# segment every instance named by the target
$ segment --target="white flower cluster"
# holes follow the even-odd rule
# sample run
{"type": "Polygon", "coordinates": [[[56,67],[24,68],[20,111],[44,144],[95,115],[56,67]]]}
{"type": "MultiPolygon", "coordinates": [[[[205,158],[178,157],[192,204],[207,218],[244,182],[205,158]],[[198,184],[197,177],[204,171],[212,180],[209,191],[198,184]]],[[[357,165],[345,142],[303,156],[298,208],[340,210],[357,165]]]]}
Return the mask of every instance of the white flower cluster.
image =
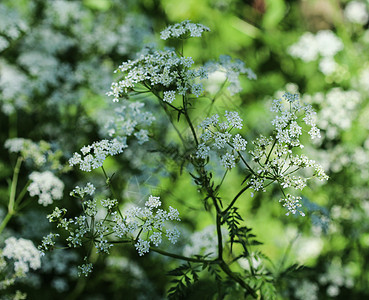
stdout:
{"type": "Polygon", "coordinates": [[[30,268],[34,270],[39,269],[41,266],[40,252],[37,249],[32,242],[32,241],[21,238],[18,239],[14,237],[10,237],[5,240],[5,246],[2,253],[3,257],[14,260],[14,271],[19,274],[25,275],[29,270],[30,268]]]}
{"type": "Polygon", "coordinates": [[[34,163],[38,167],[45,165],[47,162],[51,162],[51,167],[54,167],[54,169],[61,169],[60,163],[57,163],[54,158],[56,157],[55,152],[51,150],[51,145],[45,141],[41,141],[36,143],[31,140],[22,138],[14,138],[6,140],[4,147],[9,149],[9,152],[19,153],[26,159],[28,159],[34,163]]]}
{"type": "Polygon", "coordinates": [[[39,172],[33,172],[29,175],[29,179],[32,181],[27,188],[28,191],[31,196],[38,196],[39,198],[38,203],[46,206],[52,204],[54,200],[58,200],[62,199],[63,195],[64,183],[59,179],[50,171],[46,171],[41,173],[39,172]]]}
{"type": "Polygon", "coordinates": [[[82,266],[78,266],[79,272],[78,271],[79,275],[89,276],[88,275],[92,272],[93,268],[93,264],[91,263],[87,263],[85,264],[80,265],[82,266]]]}
{"type": "Polygon", "coordinates": [[[114,97],[112,101],[118,102],[120,97],[127,97],[127,93],[140,84],[144,88],[155,90],[156,93],[161,91],[166,92],[163,96],[163,100],[170,103],[174,100],[176,94],[183,95],[187,93],[193,93],[196,97],[200,96],[203,90],[201,84],[195,83],[196,77],[205,78],[206,76],[203,69],[198,70],[190,69],[194,62],[191,57],[179,57],[173,49],[169,49],[162,51],[150,49],[144,50],[136,60],[125,62],[115,71],[124,74],[124,78],[117,82],[113,82],[111,86],[111,91],[106,94],[114,97]]]}
{"type": "Polygon", "coordinates": [[[353,90],[345,91],[340,88],[332,88],[325,96],[322,92],[311,96],[307,95],[304,96],[304,101],[321,106],[319,111],[317,121],[320,128],[325,130],[324,134],[327,139],[334,139],[342,131],[348,130],[358,114],[359,105],[362,97],[359,92],[353,90]]]}
{"type": "Polygon", "coordinates": [[[54,248],[55,244],[55,238],[59,237],[61,235],[57,234],[51,233],[46,236],[44,236],[42,240],[41,245],[38,246],[38,250],[40,251],[41,256],[44,256],[46,251],[54,248]]]}
{"type": "Polygon", "coordinates": [[[70,196],[77,196],[81,198],[84,198],[85,195],[90,195],[91,197],[94,193],[96,189],[94,185],[92,183],[88,182],[85,187],[82,187],[76,186],[70,194],[70,196]]]}
{"type": "Polygon", "coordinates": [[[103,220],[95,221],[98,211],[97,200],[89,200],[83,202],[83,207],[84,215],[71,219],[63,218],[66,212],[66,209],[55,208],[54,212],[48,216],[49,222],[58,222],[58,226],[63,228],[70,233],[67,239],[69,247],[77,247],[82,246],[83,242],[87,239],[87,233],[94,237],[94,243],[98,252],[108,253],[113,244],[108,241],[107,237],[120,239],[124,238],[135,242],[135,246],[140,256],[148,252],[151,243],[157,246],[161,243],[164,231],[169,241],[173,244],[177,242],[180,234],[176,227],[165,229],[166,221],[180,221],[178,210],[170,206],[167,211],[160,208],[161,204],[160,197],[155,197],[151,195],[146,202],[144,207],[133,206],[129,208],[122,214],[117,209],[118,203],[116,199],[104,199],[100,201],[102,206],[108,211],[107,215],[103,220]]]}
{"type": "Polygon", "coordinates": [[[16,40],[20,35],[28,29],[27,25],[19,14],[3,5],[0,5],[0,14],[1,18],[0,29],[1,38],[0,41],[0,52],[6,49],[10,45],[10,41],[16,40]]]}
{"type": "MultiPolygon", "coordinates": [[[[7,115],[14,113],[18,109],[23,109],[27,106],[27,102],[24,98],[25,88],[27,85],[27,78],[18,67],[12,65],[3,60],[0,60],[0,88],[2,92],[1,106],[1,110],[7,115]]],[[[2,16],[0,14],[0,19],[2,16]]]]}
{"type": "Polygon", "coordinates": [[[369,18],[369,15],[367,9],[367,4],[357,1],[350,1],[346,6],[344,10],[344,15],[346,19],[350,22],[362,25],[364,25],[368,22],[369,18]]]}
{"type": "Polygon", "coordinates": [[[284,206],[287,210],[286,216],[287,214],[287,217],[290,213],[295,214],[298,212],[301,216],[305,216],[305,214],[301,211],[298,209],[303,206],[299,202],[302,198],[298,196],[293,196],[287,193],[286,198],[284,198],[280,199],[279,202],[283,202],[283,208],[284,206]]]}
{"type": "MultiPolygon", "coordinates": [[[[291,188],[302,190],[306,185],[307,180],[310,179],[295,174],[299,169],[310,168],[314,169],[314,176],[320,180],[327,180],[328,177],[321,166],[303,155],[297,155],[293,154],[293,148],[304,148],[300,141],[300,137],[304,129],[297,123],[300,118],[305,124],[311,128],[308,133],[312,139],[320,137],[319,129],[315,125],[315,113],[310,105],[301,105],[298,94],[285,93],[282,98],[273,101],[271,111],[277,113],[276,117],[271,121],[275,128],[275,137],[268,137],[261,136],[253,141],[254,148],[249,151],[253,160],[258,166],[250,180],[251,188],[257,191],[265,191],[265,180],[276,181],[284,189],[291,188]]],[[[286,198],[281,200],[288,212],[294,214],[298,212],[302,215],[304,214],[298,209],[300,205],[298,201],[301,198],[289,195],[286,198]]]]}
{"type": "Polygon", "coordinates": [[[184,20],[186,21],[169,26],[162,31],[161,30],[160,37],[161,39],[166,40],[170,38],[177,38],[184,39],[190,37],[201,37],[202,33],[210,30],[209,28],[201,24],[192,23],[192,22],[188,20],[184,20]]]}
{"type": "MultiPolygon", "coordinates": [[[[212,149],[220,155],[221,159],[221,163],[225,168],[230,169],[234,168],[237,161],[242,160],[247,168],[251,173],[248,183],[254,191],[265,191],[265,186],[272,182],[276,182],[284,189],[293,188],[301,191],[306,185],[307,178],[295,174],[299,169],[308,168],[314,168],[313,176],[321,180],[327,180],[328,178],[321,166],[303,155],[294,155],[292,150],[295,148],[304,148],[300,142],[300,138],[306,127],[300,126],[298,122],[301,119],[303,123],[311,129],[307,132],[313,140],[320,137],[320,132],[315,123],[315,114],[311,105],[301,104],[298,94],[285,93],[280,99],[274,100],[271,107],[271,111],[277,113],[272,122],[275,128],[274,136],[269,137],[261,136],[252,141],[253,149],[248,150],[255,167],[252,168],[244,159],[240,151],[246,151],[247,142],[240,134],[232,135],[230,131],[234,128],[242,129],[242,121],[237,112],[226,112],[225,116],[226,122],[221,122],[217,114],[205,119],[199,126],[204,131],[200,138],[200,143],[198,146],[196,154],[197,158],[206,159],[210,156],[212,149]]],[[[291,200],[298,200],[298,197],[290,196],[283,200],[285,209],[294,214],[298,211],[299,203],[291,200]]]]}
{"type": "Polygon", "coordinates": [[[125,137],[121,139],[115,138],[111,140],[103,140],[96,142],[91,145],[84,146],[81,150],[82,155],[76,152],[74,153],[73,157],[69,159],[70,166],[79,165],[79,168],[83,171],[89,172],[93,169],[101,167],[108,156],[113,156],[123,152],[123,151],[127,146],[125,137]]]}
{"type": "Polygon", "coordinates": [[[343,50],[343,44],[341,40],[331,31],[327,30],[323,30],[316,33],[315,35],[309,32],[304,33],[300,38],[298,42],[289,47],[288,51],[290,55],[294,57],[299,58],[306,62],[314,61],[318,59],[320,54],[321,58],[319,64],[319,68],[322,73],[326,75],[332,74],[337,68],[337,64],[334,59],[334,57],[339,51],[343,50]]]}
{"type": "Polygon", "coordinates": [[[198,146],[196,154],[197,158],[205,159],[210,155],[210,151],[213,149],[221,154],[221,162],[224,167],[231,170],[235,165],[238,158],[238,151],[245,150],[246,148],[247,142],[239,133],[234,136],[229,132],[234,128],[241,129],[243,128],[242,120],[237,112],[233,111],[231,112],[225,111],[225,121],[221,122],[219,120],[219,116],[216,114],[206,119],[198,126],[204,130],[204,132],[200,138],[201,143],[198,146]]]}
{"type": "Polygon", "coordinates": [[[302,147],[299,139],[302,134],[302,127],[297,122],[298,119],[302,114],[304,123],[311,128],[309,134],[312,139],[320,138],[320,132],[315,123],[315,118],[316,114],[311,105],[302,105],[299,100],[299,95],[295,94],[285,93],[282,98],[274,100],[272,106],[271,111],[279,114],[272,121],[272,125],[274,125],[276,132],[276,138],[279,144],[284,144],[290,147],[302,147]]]}
{"type": "Polygon", "coordinates": [[[113,119],[109,120],[105,126],[109,136],[115,136],[124,137],[135,136],[139,144],[142,144],[149,140],[148,134],[148,130],[144,129],[150,126],[155,119],[155,118],[151,112],[143,111],[144,103],[138,102],[133,102],[126,105],[127,104],[122,104],[114,110],[115,114],[113,119]]]}
{"type": "MultiPolygon", "coordinates": [[[[227,88],[231,95],[238,93],[242,90],[239,79],[240,74],[246,74],[248,78],[254,80],[256,79],[256,75],[250,68],[246,68],[244,62],[239,59],[232,61],[231,57],[225,55],[219,56],[219,61],[206,63],[204,67],[206,71],[209,75],[208,76],[210,85],[212,84],[211,80],[214,80],[214,75],[219,74],[219,72],[223,73],[225,76],[222,81],[221,84],[226,80],[228,80],[229,84],[227,88]]],[[[210,89],[217,93],[217,90],[213,88],[210,89]]]]}
{"type": "MultiPolygon", "coordinates": [[[[144,208],[134,206],[125,211],[123,219],[116,211],[112,215],[112,219],[115,224],[112,229],[116,237],[120,238],[125,237],[135,238],[135,246],[140,256],[144,255],[145,253],[149,252],[150,245],[151,243],[157,246],[162,242],[162,238],[166,221],[180,221],[178,210],[170,206],[168,212],[160,208],[161,204],[160,198],[151,195],[145,204],[144,208]]],[[[179,237],[179,232],[176,227],[170,229],[166,229],[165,233],[169,241],[174,244],[176,243],[179,237]]]]}

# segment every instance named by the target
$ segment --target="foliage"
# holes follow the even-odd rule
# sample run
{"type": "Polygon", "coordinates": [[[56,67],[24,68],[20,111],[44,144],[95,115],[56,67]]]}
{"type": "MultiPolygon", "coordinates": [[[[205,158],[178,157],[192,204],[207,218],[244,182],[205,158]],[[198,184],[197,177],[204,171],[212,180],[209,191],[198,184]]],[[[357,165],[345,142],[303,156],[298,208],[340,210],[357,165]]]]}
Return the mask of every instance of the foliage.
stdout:
{"type": "Polygon", "coordinates": [[[158,299],[238,299],[255,297],[259,299],[363,299],[368,297],[368,192],[368,64],[364,59],[368,49],[369,6],[365,0],[317,1],[222,0],[180,1],[165,0],[125,1],[112,0],[90,1],[5,1],[0,4],[0,110],[1,138],[4,146],[0,152],[1,177],[0,218],[0,295],[5,299],[50,299],[93,299],[97,298],[158,299]],[[38,245],[44,256],[35,250],[38,245]]]}

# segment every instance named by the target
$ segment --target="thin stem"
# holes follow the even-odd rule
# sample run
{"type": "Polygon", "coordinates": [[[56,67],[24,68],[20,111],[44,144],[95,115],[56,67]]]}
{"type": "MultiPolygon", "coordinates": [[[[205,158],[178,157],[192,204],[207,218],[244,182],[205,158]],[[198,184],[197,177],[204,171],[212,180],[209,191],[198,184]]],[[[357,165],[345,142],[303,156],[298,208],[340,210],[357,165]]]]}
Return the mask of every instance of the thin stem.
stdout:
{"type": "Polygon", "coordinates": [[[266,160],[264,164],[266,165],[268,162],[271,154],[277,142],[277,139],[275,139],[273,144],[269,152],[266,160]]]}
{"type": "Polygon", "coordinates": [[[106,181],[106,183],[114,198],[118,200],[118,198],[113,188],[112,188],[110,179],[111,179],[107,174],[103,166],[101,166],[101,168],[104,174],[106,181]]]}
{"type": "MultiPolygon", "coordinates": [[[[221,223],[221,217],[219,213],[217,213],[216,216],[216,227],[217,231],[218,247],[218,259],[221,260],[223,259],[223,244],[222,240],[221,223]]],[[[214,198],[213,202],[216,204],[216,200],[214,198]]]]}
{"type": "Polygon", "coordinates": [[[298,238],[300,234],[298,232],[295,237],[290,241],[283,256],[278,270],[277,269],[277,274],[279,274],[281,272],[288,257],[288,255],[293,245],[298,238]]]}
{"type": "Polygon", "coordinates": [[[22,190],[19,194],[15,201],[15,204],[18,205],[20,203],[27,191],[27,189],[31,182],[31,180],[29,180],[25,186],[24,186],[22,190]]]}
{"type": "MultiPolygon", "coordinates": [[[[117,196],[113,188],[112,187],[110,179],[111,179],[107,174],[103,166],[101,166],[101,168],[105,177],[106,181],[106,183],[114,198],[119,202],[120,199],[117,196]]],[[[123,215],[120,209],[119,208],[118,206],[117,209],[117,210],[122,219],[123,219],[123,215]]]]}
{"type": "Polygon", "coordinates": [[[8,212],[3,220],[0,225],[0,235],[5,228],[7,224],[10,220],[12,218],[13,214],[8,212]]]}
{"type": "Polygon", "coordinates": [[[222,178],[220,183],[219,184],[217,189],[219,189],[223,183],[228,172],[228,170],[227,168],[222,178]]]}
{"type": "Polygon", "coordinates": [[[0,235],[12,217],[15,215],[16,211],[16,204],[17,204],[15,200],[17,186],[20,169],[23,159],[22,157],[18,157],[13,173],[13,177],[12,182],[10,188],[9,200],[8,207],[8,211],[5,217],[1,223],[0,226],[0,235]]]}
{"type": "Polygon", "coordinates": [[[235,281],[237,282],[253,296],[251,297],[257,298],[257,294],[256,293],[248,284],[243,281],[239,274],[233,272],[229,267],[223,260],[219,265],[224,272],[231,278],[235,281]]]}
{"type": "Polygon", "coordinates": [[[251,184],[249,184],[242,189],[240,191],[234,198],[228,206],[223,212],[223,214],[227,213],[233,206],[234,204],[237,200],[247,189],[251,187],[251,184]]]}
{"type": "Polygon", "coordinates": [[[194,128],[189,116],[187,106],[187,102],[185,96],[183,96],[183,106],[184,112],[183,112],[185,116],[187,122],[190,128],[196,144],[197,147],[199,143],[198,140],[195,129],[194,128]]]}
{"type": "Polygon", "coordinates": [[[238,150],[237,153],[242,161],[253,175],[257,174],[254,172],[254,171],[249,165],[243,157],[242,155],[238,150]]]}
{"type": "MultiPolygon", "coordinates": [[[[163,108],[169,119],[169,120],[177,134],[181,141],[184,146],[185,147],[186,147],[186,143],[181,133],[175,124],[174,124],[172,115],[170,113],[160,97],[157,96],[159,100],[159,103],[163,108]]],[[[180,114],[181,112],[177,110],[180,114]]]]}
{"type": "MultiPolygon", "coordinates": [[[[134,241],[130,240],[122,240],[118,241],[109,241],[109,243],[114,244],[122,244],[131,243],[134,241]]],[[[95,239],[93,241],[98,243],[102,241],[101,240],[95,239]]]]}
{"type": "Polygon", "coordinates": [[[188,257],[172,253],[167,252],[157,248],[151,247],[149,249],[160,254],[166,256],[170,257],[187,261],[191,262],[202,263],[217,263],[217,260],[211,260],[195,258],[188,257]]]}
{"type": "Polygon", "coordinates": [[[22,157],[18,157],[15,168],[14,169],[12,182],[10,190],[9,202],[8,207],[8,212],[12,214],[14,213],[15,207],[14,208],[15,203],[15,199],[16,191],[20,169],[23,159],[22,157]]]}

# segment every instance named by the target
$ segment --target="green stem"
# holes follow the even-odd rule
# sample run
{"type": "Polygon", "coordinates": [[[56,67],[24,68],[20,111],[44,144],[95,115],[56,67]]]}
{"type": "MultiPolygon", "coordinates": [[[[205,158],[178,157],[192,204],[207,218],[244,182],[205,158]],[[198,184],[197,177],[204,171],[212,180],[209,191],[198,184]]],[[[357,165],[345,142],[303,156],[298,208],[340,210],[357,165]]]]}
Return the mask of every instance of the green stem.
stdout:
{"type": "MultiPolygon", "coordinates": [[[[0,227],[0,235],[12,217],[15,215],[16,211],[16,206],[17,202],[15,200],[17,186],[20,169],[23,159],[22,157],[18,157],[13,173],[13,177],[12,182],[10,188],[9,200],[8,207],[8,211],[3,221],[1,222],[0,227]]],[[[19,198],[18,196],[17,201],[19,198]]]]}
{"type": "Polygon", "coordinates": [[[13,214],[8,212],[4,219],[3,220],[0,225],[0,235],[5,228],[7,224],[10,220],[12,218],[13,214]]]}
{"type": "MultiPolygon", "coordinates": [[[[219,213],[217,213],[216,216],[216,227],[217,231],[218,247],[218,259],[221,260],[223,259],[223,244],[222,240],[221,223],[221,217],[219,213]]],[[[217,205],[215,200],[212,201],[217,205]]]]}
{"type": "Polygon", "coordinates": [[[29,180],[25,186],[24,186],[22,190],[19,194],[17,198],[15,199],[15,203],[19,208],[18,204],[19,206],[19,204],[22,200],[27,191],[27,189],[31,182],[31,180],[29,180]]]}
{"type": "Polygon", "coordinates": [[[269,152],[266,160],[264,164],[267,165],[269,161],[270,156],[277,142],[277,139],[275,139],[273,144],[269,152]]]}
{"type": "Polygon", "coordinates": [[[219,265],[224,272],[231,278],[235,281],[239,283],[242,287],[248,291],[248,293],[252,295],[252,297],[257,298],[257,294],[256,293],[248,284],[243,281],[239,274],[233,272],[229,267],[223,260],[219,265]]]}
{"type": "Polygon", "coordinates": [[[12,214],[14,213],[15,209],[15,199],[16,191],[20,169],[23,159],[22,157],[18,157],[15,168],[14,169],[12,183],[10,188],[10,192],[8,208],[8,212],[12,214]]]}
{"type": "Polygon", "coordinates": [[[223,212],[223,214],[224,214],[230,210],[233,206],[234,204],[237,200],[247,189],[251,187],[251,184],[249,184],[243,188],[234,198],[228,206],[223,212]]]}
{"type": "Polygon", "coordinates": [[[195,258],[188,257],[172,253],[167,252],[157,248],[151,247],[149,249],[160,254],[166,256],[174,258],[191,262],[202,263],[217,263],[217,260],[211,260],[195,258]]]}
{"type": "MultiPolygon", "coordinates": [[[[187,105],[185,105],[184,108],[184,115],[188,124],[190,128],[196,144],[197,147],[199,143],[198,140],[195,130],[188,114],[187,107],[187,105]]],[[[184,101],[184,105],[186,103],[185,99],[184,101]]]]}
{"type": "Polygon", "coordinates": [[[242,155],[238,150],[237,153],[242,161],[253,175],[257,175],[256,174],[246,161],[243,157],[242,155]]]}
{"type": "Polygon", "coordinates": [[[103,172],[106,180],[106,183],[114,198],[115,199],[119,200],[114,190],[111,185],[110,177],[107,174],[103,166],[101,166],[103,172]]]}

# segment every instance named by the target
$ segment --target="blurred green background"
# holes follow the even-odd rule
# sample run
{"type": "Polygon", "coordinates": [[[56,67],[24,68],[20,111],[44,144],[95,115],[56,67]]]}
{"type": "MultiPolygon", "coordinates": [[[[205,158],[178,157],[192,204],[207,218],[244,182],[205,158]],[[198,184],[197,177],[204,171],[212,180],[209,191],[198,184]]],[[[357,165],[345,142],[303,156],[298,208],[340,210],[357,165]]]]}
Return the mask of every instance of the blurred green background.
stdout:
{"type": "MultiPolygon", "coordinates": [[[[272,132],[267,102],[281,95],[282,91],[299,92],[304,101],[312,104],[317,111],[318,125],[322,130],[322,140],[305,148],[310,157],[323,165],[331,179],[323,185],[315,182],[303,190],[305,218],[286,216],[278,201],[278,191],[273,189],[253,197],[246,195],[238,203],[247,226],[252,227],[262,245],[258,247],[274,264],[274,270],[280,270],[296,263],[305,266],[287,276],[280,275],[277,287],[278,299],[365,299],[369,297],[369,186],[369,117],[369,61],[368,0],[361,1],[205,0],[176,1],[172,0],[87,0],[83,1],[3,0],[0,4],[0,134],[2,145],[9,138],[21,137],[37,142],[43,140],[50,144],[50,149],[61,153],[55,160],[65,166],[69,157],[83,146],[104,137],[104,126],[112,101],[105,95],[113,79],[113,70],[122,62],[133,58],[144,44],[156,42],[160,48],[165,44],[158,39],[160,31],[168,25],[185,20],[202,23],[212,29],[202,39],[193,39],[185,45],[185,56],[191,56],[198,65],[224,54],[243,60],[258,76],[256,82],[241,78],[243,92],[231,99],[222,99],[218,109],[238,108],[244,120],[249,138],[272,132]],[[326,32],[331,33],[342,45],[332,56],[322,54],[337,41],[326,32]],[[312,34],[300,46],[300,54],[293,54],[291,46],[296,45],[307,31],[312,34]],[[318,52],[313,59],[301,59],[310,51],[318,52]],[[313,39],[322,32],[320,41],[313,39]]],[[[115,249],[109,257],[95,257],[96,265],[90,278],[76,277],[76,267],[81,261],[83,251],[56,251],[45,257],[42,268],[18,284],[17,288],[27,292],[30,299],[163,299],[170,284],[166,272],[179,263],[151,253],[142,258],[132,249],[122,246],[115,249]]],[[[109,160],[106,168],[116,173],[115,185],[123,190],[126,201],[139,202],[150,193],[157,192],[169,204],[175,203],[183,220],[184,235],[202,230],[214,222],[209,214],[199,218],[198,213],[202,206],[190,177],[176,177],[177,167],[169,162],[145,158],[145,153],[128,151],[121,157],[109,160]],[[170,171],[164,172],[160,167],[165,166],[170,171]]],[[[11,221],[0,238],[0,246],[11,235],[32,239],[36,245],[51,229],[45,217],[53,208],[30,205],[11,221]]],[[[86,174],[65,168],[55,168],[66,186],[64,199],[57,203],[77,213],[81,208],[68,194],[75,185],[88,180],[103,184],[101,170],[86,174]]],[[[2,146],[0,150],[0,219],[5,215],[8,201],[8,186],[17,157],[2,146]]],[[[213,282],[205,280],[189,299],[212,299],[213,282]]],[[[233,170],[224,185],[225,193],[237,193],[241,175],[233,170]]],[[[20,185],[27,183],[27,175],[38,167],[27,161],[20,173],[20,185]]],[[[189,239],[175,247],[184,248],[189,239]]],[[[158,126],[167,126],[162,119],[158,126]]],[[[51,163],[38,169],[50,168],[51,163]]]]}

